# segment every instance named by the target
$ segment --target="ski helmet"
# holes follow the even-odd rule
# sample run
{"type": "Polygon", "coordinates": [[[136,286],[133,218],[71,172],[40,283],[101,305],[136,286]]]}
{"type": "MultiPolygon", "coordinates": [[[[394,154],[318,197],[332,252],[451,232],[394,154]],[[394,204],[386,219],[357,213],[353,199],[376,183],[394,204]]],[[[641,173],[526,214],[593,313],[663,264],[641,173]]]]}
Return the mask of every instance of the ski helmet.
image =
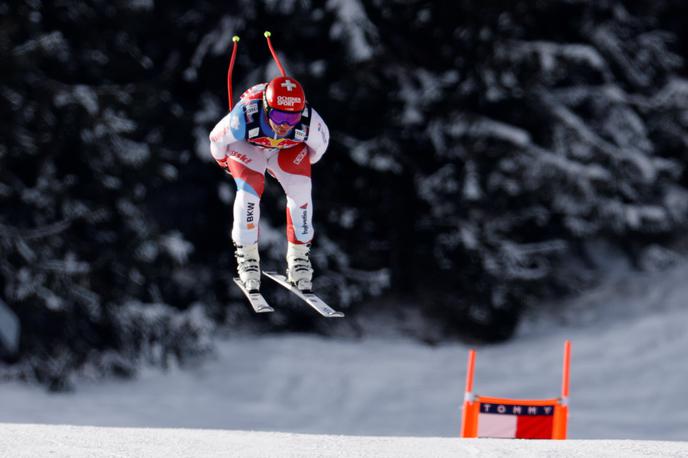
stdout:
{"type": "Polygon", "coordinates": [[[304,110],[306,101],[303,89],[299,82],[293,78],[286,76],[281,76],[271,80],[265,89],[264,94],[264,104],[266,110],[273,109],[289,112],[299,112],[304,110]]]}

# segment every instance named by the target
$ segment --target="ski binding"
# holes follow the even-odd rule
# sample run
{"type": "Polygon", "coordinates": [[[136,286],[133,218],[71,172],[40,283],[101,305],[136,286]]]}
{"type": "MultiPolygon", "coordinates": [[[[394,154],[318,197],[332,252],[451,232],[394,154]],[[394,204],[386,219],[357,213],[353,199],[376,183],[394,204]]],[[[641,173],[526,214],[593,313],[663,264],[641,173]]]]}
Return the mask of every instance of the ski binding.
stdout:
{"type": "Polygon", "coordinates": [[[238,277],[233,278],[234,281],[248,299],[253,309],[256,313],[260,313],[273,312],[274,310],[267,302],[260,292],[247,290],[244,285],[238,277]]]}

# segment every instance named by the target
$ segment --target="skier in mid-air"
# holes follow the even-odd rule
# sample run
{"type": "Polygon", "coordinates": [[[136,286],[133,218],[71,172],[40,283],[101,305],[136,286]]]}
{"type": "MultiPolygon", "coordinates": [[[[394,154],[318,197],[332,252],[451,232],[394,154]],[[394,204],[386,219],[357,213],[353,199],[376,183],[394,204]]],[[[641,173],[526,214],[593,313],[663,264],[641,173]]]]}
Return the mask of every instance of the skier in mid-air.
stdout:
{"type": "Polygon", "coordinates": [[[234,244],[239,278],[248,291],[259,291],[261,272],[258,246],[259,234],[260,202],[263,191],[266,170],[279,181],[287,197],[286,216],[288,247],[286,256],[288,281],[302,291],[311,291],[313,271],[309,256],[314,231],[312,223],[313,207],[311,192],[311,166],[321,159],[329,144],[329,130],[320,115],[308,104],[301,83],[284,74],[266,83],[256,84],[245,91],[237,104],[214,128],[210,134],[210,151],[216,162],[233,176],[237,189],[233,209],[233,224],[231,237],[234,244]]]}

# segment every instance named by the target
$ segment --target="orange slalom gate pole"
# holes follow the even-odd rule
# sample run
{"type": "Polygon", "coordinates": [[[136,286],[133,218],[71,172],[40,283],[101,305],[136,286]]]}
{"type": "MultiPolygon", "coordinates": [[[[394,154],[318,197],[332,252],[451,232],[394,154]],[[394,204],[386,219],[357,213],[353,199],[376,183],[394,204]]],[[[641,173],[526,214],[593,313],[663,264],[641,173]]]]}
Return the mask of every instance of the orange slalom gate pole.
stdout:
{"type": "Polygon", "coordinates": [[[473,393],[473,385],[476,351],[471,349],[468,356],[467,370],[465,390],[464,401],[462,413],[461,437],[466,438],[477,437],[477,408],[478,404],[473,393]]]}
{"type": "Polygon", "coordinates": [[[563,365],[562,388],[562,398],[568,401],[569,393],[569,384],[570,364],[570,360],[571,342],[568,340],[565,341],[564,358],[563,365]]]}
{"type": "Polygon", "coordinates": [[[566,439],[567,431],[568,408],[569,390],[570,362],[571,342],[566,339],[564,349],[563,367],[562,374],[562,393],[560,403],[555,409],[553,432],[553,439],[566,439]]]}

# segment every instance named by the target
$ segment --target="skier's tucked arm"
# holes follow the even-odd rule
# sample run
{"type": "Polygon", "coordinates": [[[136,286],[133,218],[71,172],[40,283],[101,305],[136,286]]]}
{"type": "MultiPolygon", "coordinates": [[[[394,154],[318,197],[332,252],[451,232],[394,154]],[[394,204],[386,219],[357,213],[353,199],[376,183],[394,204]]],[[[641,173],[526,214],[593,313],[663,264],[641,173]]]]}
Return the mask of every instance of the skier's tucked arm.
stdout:
{"type": "Polygon", "coordinates": [[[329,142],[329,130],[322,118],[314,109],[311,109],[312,115],[310,123],[309,135],[306,144],[309,149],[309,155],[311,164],[318,162],[327,149],[329,142]]]}
{"type": "Polygon", "coordinates": [[[239,103],[234,107],[232,111],[219,121],[209,135],[210,143],[210,152],[219,165],[226,169],[226,163],[229,152],[227,148],[232,143],[245,139],[246,130],[246,126],[243,103],[239,103]]]}

